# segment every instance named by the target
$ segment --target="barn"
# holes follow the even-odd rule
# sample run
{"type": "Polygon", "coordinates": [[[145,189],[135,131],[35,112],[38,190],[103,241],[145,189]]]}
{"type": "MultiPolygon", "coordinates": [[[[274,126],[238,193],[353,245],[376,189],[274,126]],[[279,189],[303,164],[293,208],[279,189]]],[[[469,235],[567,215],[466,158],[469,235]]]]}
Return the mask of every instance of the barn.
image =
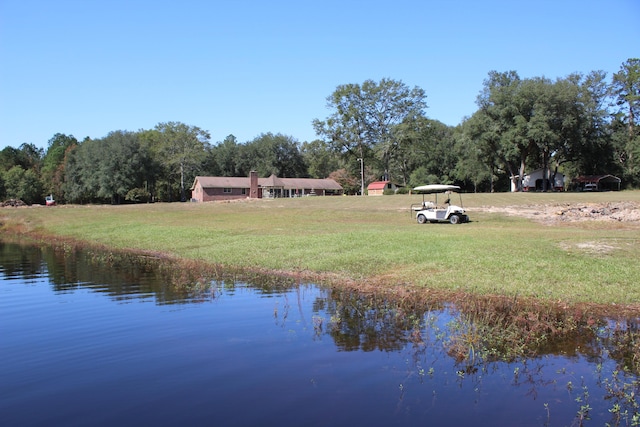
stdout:
{"type": "Polygon", "coordinates": [[[379,196],[383,195],[385,190],[390,190],[394,192],[394,193],[398,190],[398,186],[390,181],[375,181],[370,183],[367,187],[367,194],[370,196],[379,196]]]}
{"type": "MultiPolygon", "coordinates": [[[[522,182],[522,191],[543,191],[544,187],[545,171],[544,169],[539,169],[524,175],[522,182]]],[[[551,171],[547,171],[546,177],[547,185],[546,189],[549,191],[564,191],[564,186],[565,176],[560,173],[555,173],[555,177],[551,171]]]]}

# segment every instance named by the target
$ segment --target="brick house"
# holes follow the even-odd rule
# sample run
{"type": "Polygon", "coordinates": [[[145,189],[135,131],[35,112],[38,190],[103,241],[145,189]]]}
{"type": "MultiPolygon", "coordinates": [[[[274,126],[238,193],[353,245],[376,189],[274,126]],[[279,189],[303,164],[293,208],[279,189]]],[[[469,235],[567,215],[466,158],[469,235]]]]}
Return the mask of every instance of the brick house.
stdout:
{"type": "Polygon", "coordinates": [[[218,177],[196,176],[191,187],[192,195],[191,200],[197,202],[254,198],[265,198],[288,197],[341,195],[343,191],[342,187],[335,181],[330,179],[286,178],[280,178],[273,175],[267,178],[258,178],[257,173],[253,170],[249,177],[218,177]]]}

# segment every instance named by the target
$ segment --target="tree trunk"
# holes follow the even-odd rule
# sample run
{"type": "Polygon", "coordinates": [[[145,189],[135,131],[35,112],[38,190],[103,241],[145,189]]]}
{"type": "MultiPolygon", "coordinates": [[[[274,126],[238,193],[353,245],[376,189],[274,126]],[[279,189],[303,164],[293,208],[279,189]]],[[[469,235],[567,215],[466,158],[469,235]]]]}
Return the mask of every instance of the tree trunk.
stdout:
{"type": "Polygon", "coordinates": [[[186,195],[184,181],[184,162],[181,162],[180,167],[181,190],[181,201],[184,202],[186,201],[186,195]]]}
{"type": "Polygon", "coordinates": [[[543,184],[542,188],[543,192],[547,192],[548,190],[548,180],[549,176],[548,165],[548,159],[549,155],[547,150],[543,150],[543,184]]]}

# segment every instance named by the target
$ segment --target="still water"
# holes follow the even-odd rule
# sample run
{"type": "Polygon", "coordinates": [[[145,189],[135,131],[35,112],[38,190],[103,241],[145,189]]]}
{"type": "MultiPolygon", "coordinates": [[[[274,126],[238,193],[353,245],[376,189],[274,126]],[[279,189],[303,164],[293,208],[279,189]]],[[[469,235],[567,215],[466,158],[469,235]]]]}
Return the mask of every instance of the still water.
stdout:
{"type": "Polygon", "coordinates": [[[637,412],[637,377],[620,369],[619,362],[575,349],[507,362],[493,362],[465,368],[445,351],[447,335],[455,321],[455,313],[447,308],[408,314],[384,305],[378,308],[358,300],[358,296],[307,284],[263,286],[238,282],[216,282],[187,291],[168,284],[164,275],[149,263],[100,263],[80,253],[0,243],[0,426],[113,426],[117,425],[192,426],[500,426],[631,425],[637,412]]]}

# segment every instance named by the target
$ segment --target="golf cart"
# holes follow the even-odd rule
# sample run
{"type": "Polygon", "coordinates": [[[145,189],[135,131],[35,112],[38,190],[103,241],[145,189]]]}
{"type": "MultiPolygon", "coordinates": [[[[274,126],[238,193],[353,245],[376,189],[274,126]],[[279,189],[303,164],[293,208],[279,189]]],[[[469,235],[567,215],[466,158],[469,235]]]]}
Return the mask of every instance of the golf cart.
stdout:
{"type": "Polygon", "coordinates": [[[419,224],[423,224],[429,222],[433,223],[440,222],[449,222],[453,224],[468,222],[469,218],[462,206],[462,201],[459,186],[439,184],[434,184],[415,187],[412,191],[423,194],[423,200],[422,204],[411,204],[411,211],[416,213],[416,219],[419,224]],[[459,194],[460,206],[454,205],[450,203],[451,194],[455,192],[459,194]],[[434,200],[430,201],[425,200],[425,194],[434,194],[434,200]],[[445,199],[441,205],[438,204],[438,194],[441,199],[445,199]]]}

